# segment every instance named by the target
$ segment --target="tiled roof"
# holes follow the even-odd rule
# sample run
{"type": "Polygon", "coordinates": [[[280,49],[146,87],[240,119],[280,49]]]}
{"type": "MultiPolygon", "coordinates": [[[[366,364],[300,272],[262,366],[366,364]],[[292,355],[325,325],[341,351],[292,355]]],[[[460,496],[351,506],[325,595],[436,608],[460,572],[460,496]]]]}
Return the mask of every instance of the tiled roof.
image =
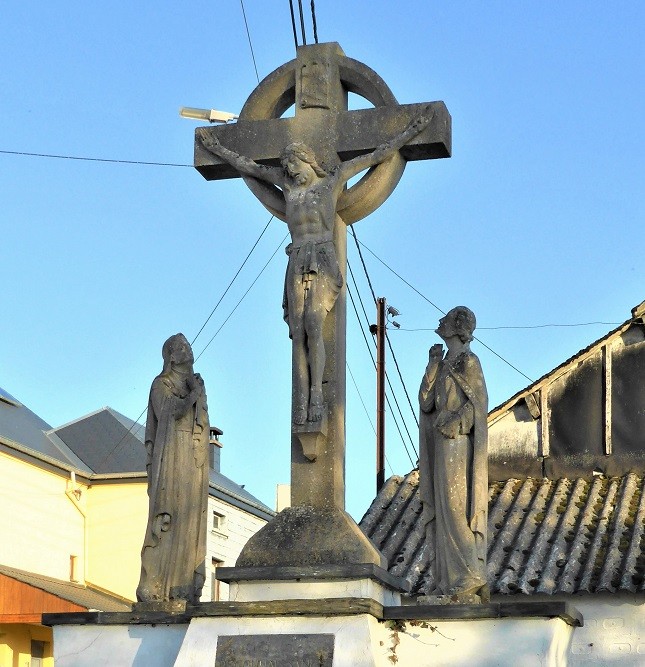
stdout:
{"type": "MultiPolygon", "coordinates": [[[[596,477],[592,479],[512,479],[491,484],[489,488],[488,551],[488,579],[492,594],[543,594],[617,592],[645,593],[645,477],[631,473],[617,478],[596,477]]],[[[418,470],[404,477],[396,476],[389,479],[359,524],[366,534],[386,556],[390,573],[409,579],[413,595],[433,592],[434,584],[429,562],[433,545],[427,544],[421,520],[421,505],[418,492],[418,470]]]]}
{"type": "Polygon", "coordinates": [[[44,457],[84,472],[91,472],[77,456],[60,440],[49,438],[45,433],[52,427],[21,403],[2,389],[2,395],[6,397],[0,401],[0,443],[13,448],[17,445],[23,451],[29,454],[44,457]]]}
{"type": "Polygon", "coordinates": [[[91,610],[106,611],[131,611],[131,605],[128,601],[118,596],[87,586],[57,579],[38,574],[0,565],[0,573],[11,578],[47,592],[58,597],[91,610]]]}
{"type": "Polygon", "coordinates": [[[95,473],[120,473],[145,471],[146,453],[143,443],[144,437],[144,426],[133,421],[109,407],[105,407],[99,410],[52,430],[48,433],[53,439],[57,437],[85,463],[95,473]]]}

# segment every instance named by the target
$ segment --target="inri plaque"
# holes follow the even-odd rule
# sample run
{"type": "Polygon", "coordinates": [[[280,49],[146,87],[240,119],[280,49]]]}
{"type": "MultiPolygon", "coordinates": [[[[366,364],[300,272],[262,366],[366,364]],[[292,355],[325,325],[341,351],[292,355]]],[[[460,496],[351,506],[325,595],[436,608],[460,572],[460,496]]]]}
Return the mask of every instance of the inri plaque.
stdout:
{"type": "Polygon", "coordinates": [[[332,667],[334,643],[334,634],[270,634],[268,635],[251,635],[219,636],[217,643],[215,667],[332,667]]]}

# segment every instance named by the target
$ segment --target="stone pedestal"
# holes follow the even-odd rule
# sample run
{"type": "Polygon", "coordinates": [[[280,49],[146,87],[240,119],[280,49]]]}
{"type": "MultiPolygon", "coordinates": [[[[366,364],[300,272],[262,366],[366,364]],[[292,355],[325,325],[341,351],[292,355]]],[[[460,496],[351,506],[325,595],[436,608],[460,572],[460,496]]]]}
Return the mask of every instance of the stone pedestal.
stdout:
{"type": "Polygon", "coordinates": [[[409,585],[406,581],[393,576],[383,569],[370,563],[356,565],[292,567],[218,568],[216,578],[229,584],[229,598],[231,602],[271,602],[279,610],[281,603],[298,601],[302,602],[310,600],[328,600],[332,607],[334,601],[359,602],[374,604],[378,607],[391,606],[399,606],[401,602],[401,592],[409,591],[409,585]]]}
{"type": "Polygon", "coordinates": [[[92,612],[44,615],[44,623],[54,626],[54,648],[57,667],[99,667],[106,666],[167,667],[253,665],[277,667],[296,664],[329,667],[390,667],[395,664],[407,667],[521,665],[525,667],[564,667],[568,662],[570,646],[575,627],[582,624],[582,618],[574,608],[563,602],[432,606],[427,605],[383,606],[372,599],[338,598],[243,602],[219,602],[188,606],[184,614],[92,612]]]}
{"type": "Polygon", "coordinates": [[[365,535],[347,512],[335,506],[319,507],[308,505],[301,505],[284,509],[250,538],[244,547],[236,563],[237,568],[307,566],[346,565],[358,563],[370,563],[383,568],[387,566],[385,558],[365,535]]]}

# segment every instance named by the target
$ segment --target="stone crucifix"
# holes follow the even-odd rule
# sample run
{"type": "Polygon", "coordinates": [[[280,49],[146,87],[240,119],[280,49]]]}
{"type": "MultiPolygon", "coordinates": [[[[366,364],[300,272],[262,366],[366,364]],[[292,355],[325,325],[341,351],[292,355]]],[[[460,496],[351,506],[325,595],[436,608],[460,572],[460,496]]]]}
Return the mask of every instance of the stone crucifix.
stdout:
{"type": "Polygon", "coordinates": [[[283,305],[293,344],[292,367],[292,505],[345,511],[345,323],[346,226],[373,212],[391,194],[403,172],[406,161],[450,156],[451,123],[444,103],[399,105],[381,77],[361,63],[346,57],[336,42],[298,47],[297,58],[274,71],[251,93],[236,124],[196,130],[195,166],[208,181],[240,176],[270,212],[286,221],[291,235],[283,305]],[[374,108],[348,111],[348,92],[356,93],[373,104],[374,108]],[[346,189],[347,181],[365,169],[369,170],[358,183],[346,189]],[[280,118],[295,102],[295,116],[280,118]]]}

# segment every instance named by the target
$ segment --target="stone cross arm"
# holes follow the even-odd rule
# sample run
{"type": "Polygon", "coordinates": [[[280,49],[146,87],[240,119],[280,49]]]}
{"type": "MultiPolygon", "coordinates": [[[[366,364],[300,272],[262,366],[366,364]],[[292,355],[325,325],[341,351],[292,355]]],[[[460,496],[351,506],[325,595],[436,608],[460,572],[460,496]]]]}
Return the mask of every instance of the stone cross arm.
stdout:
{"type": "MultiPolygon", "coordinates": [[[[327,113],[324,120],[329,130],[324,133],[327,145],[331,145],[342,162],[372,151],[401,132],[430,106],[433,114],[428,126],[400,150],[401,155],[408,161],[451,157],[451,118],[444,102],[437,102],[374,107],[365,109],[327,113]]],[[[264,165],[279,166],[279,158],[285,147],[294,141],[304,141],[316,151],[320,130],[311,133],[306,123],[297,115],[293,117],[262,120],[238,120],[237,123],[206,128],[211,133],[217,137],[223,146],[264,165]]],[[[196,136],[195,145],[195,167],[208,181],[240,177],[236,169],[206,150],[196,136]]]]}

